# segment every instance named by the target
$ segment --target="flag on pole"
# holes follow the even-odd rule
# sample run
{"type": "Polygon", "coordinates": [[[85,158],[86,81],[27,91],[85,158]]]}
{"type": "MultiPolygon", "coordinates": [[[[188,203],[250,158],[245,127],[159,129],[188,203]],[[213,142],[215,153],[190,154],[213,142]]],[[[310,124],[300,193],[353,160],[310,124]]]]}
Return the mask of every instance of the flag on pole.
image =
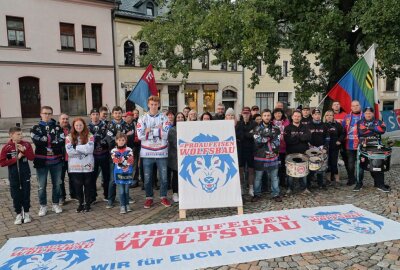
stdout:
{"type": "Polygon", "coordinates": [[[374,108],[376,119],[379,119],[379,103],[376,85],[375,70],[374,64],[375,60],[375,54],[376,44],[373,44],[367,51],[351,68],[327,94],[332,99],[340,102],[342,108],[348,113],[351,111],[351,102],[354,100],[359,100],[361,108],[370,107],[374,108]]]}
{"type": "Polygon", "coordinates": [[[135,86],[129,95],[127,99],[133,102],[141,107],[145,110],[148,110],[147,101],[150,96],[153,95],[157,96],[158,95],[158,91],[156,85],[155,78],[152,65],[150,64],[149,64],[141,78],[135,86]]]}

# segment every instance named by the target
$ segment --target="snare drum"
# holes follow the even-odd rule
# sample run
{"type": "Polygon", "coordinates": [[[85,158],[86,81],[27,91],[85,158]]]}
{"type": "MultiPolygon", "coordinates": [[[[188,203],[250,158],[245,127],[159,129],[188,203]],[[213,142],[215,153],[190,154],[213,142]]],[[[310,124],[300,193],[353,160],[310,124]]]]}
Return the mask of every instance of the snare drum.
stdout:
{"type": "Polygon", "coordinates": [[[321,170],[323,164],[323,160],[318,156],[312,156],[310,157],[309,158],[309,170],[312,171],[317,171],[321,170]]]}
{"type": "Polygon", "coordinates": [[[309,158],[309,170],[312,171],[325,171],[328,167],[328,158],[327,151],[324,149],[321,150],[317,148],[312,148],[308,150],[307,149],[306,154],[309,158]]]}
{"type": "Polygon", "coordinates": [[[299,178],[307,176],[309,172],[308,156],[301,154],[289,154],[286,158],[286,171],[287,175],[292,177],[299,178]]]}
{"type": "Polygon", "coordinates": [[[365,170],[373,172],[382,172],[390,170],[391,153],[392,151],[390,147],[383,147],[379,149],[375,146],[369,146],[360,148],[360,167],[365,170]]]}

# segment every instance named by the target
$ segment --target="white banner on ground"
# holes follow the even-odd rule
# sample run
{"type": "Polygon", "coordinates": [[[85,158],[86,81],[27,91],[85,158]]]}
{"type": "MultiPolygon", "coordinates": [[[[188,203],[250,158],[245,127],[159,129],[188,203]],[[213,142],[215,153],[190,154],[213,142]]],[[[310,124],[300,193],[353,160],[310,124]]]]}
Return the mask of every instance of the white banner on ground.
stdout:
{"type": "Polygon", "coordinates": [[[221,121],[204,121],[178,122],[177,126],[179,197],[179,209],[185,209],[211,208],[222,207],[235,207],[242,206],[239,172],[234,124],[233,120],[221,121]]]}
{"type": "Polygon", "coordinates": [[[39,236],[10,239],[0,250],[0,269],[80,269],[96,270],[119,269],[195,269],[286,256],[300,253],[400,239],[400,223],[393,221],[351,205],[338,205],[321,207],[258,213],[203,220],[146,225],[39,236]]]}

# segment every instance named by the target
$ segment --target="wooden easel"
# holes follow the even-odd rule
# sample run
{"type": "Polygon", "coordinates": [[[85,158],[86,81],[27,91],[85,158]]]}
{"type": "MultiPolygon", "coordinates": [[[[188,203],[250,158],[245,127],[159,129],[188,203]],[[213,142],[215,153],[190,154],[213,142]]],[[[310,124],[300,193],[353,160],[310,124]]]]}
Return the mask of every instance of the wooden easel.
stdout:
{"type": "MultiPolygon", "coordinates": [[[[184,209],[180,209],[179,212],[179,218],[182,219],[186,219],[186,210],[184,209]]],[[[243,207],[244,206],[239,206],[238,208],[237,206],[238,215],[243,215],[244,212],[243,207]]]]}

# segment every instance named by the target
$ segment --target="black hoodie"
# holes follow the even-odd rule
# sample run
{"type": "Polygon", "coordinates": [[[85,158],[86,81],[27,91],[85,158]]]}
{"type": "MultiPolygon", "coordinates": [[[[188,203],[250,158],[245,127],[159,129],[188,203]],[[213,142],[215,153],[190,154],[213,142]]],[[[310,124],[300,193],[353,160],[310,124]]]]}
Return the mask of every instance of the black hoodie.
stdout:
{"type": "Polygon", "coordinates": [[[287,154],[298,153],[305,153],[306,150],[308,150],[309,146],[308,144],[311,138],[311,135],[308,129],[305,125],[300,124],[298,127],[291,123],[284,129],[284,138],[286,145],[286,152],[287,154]]]}

